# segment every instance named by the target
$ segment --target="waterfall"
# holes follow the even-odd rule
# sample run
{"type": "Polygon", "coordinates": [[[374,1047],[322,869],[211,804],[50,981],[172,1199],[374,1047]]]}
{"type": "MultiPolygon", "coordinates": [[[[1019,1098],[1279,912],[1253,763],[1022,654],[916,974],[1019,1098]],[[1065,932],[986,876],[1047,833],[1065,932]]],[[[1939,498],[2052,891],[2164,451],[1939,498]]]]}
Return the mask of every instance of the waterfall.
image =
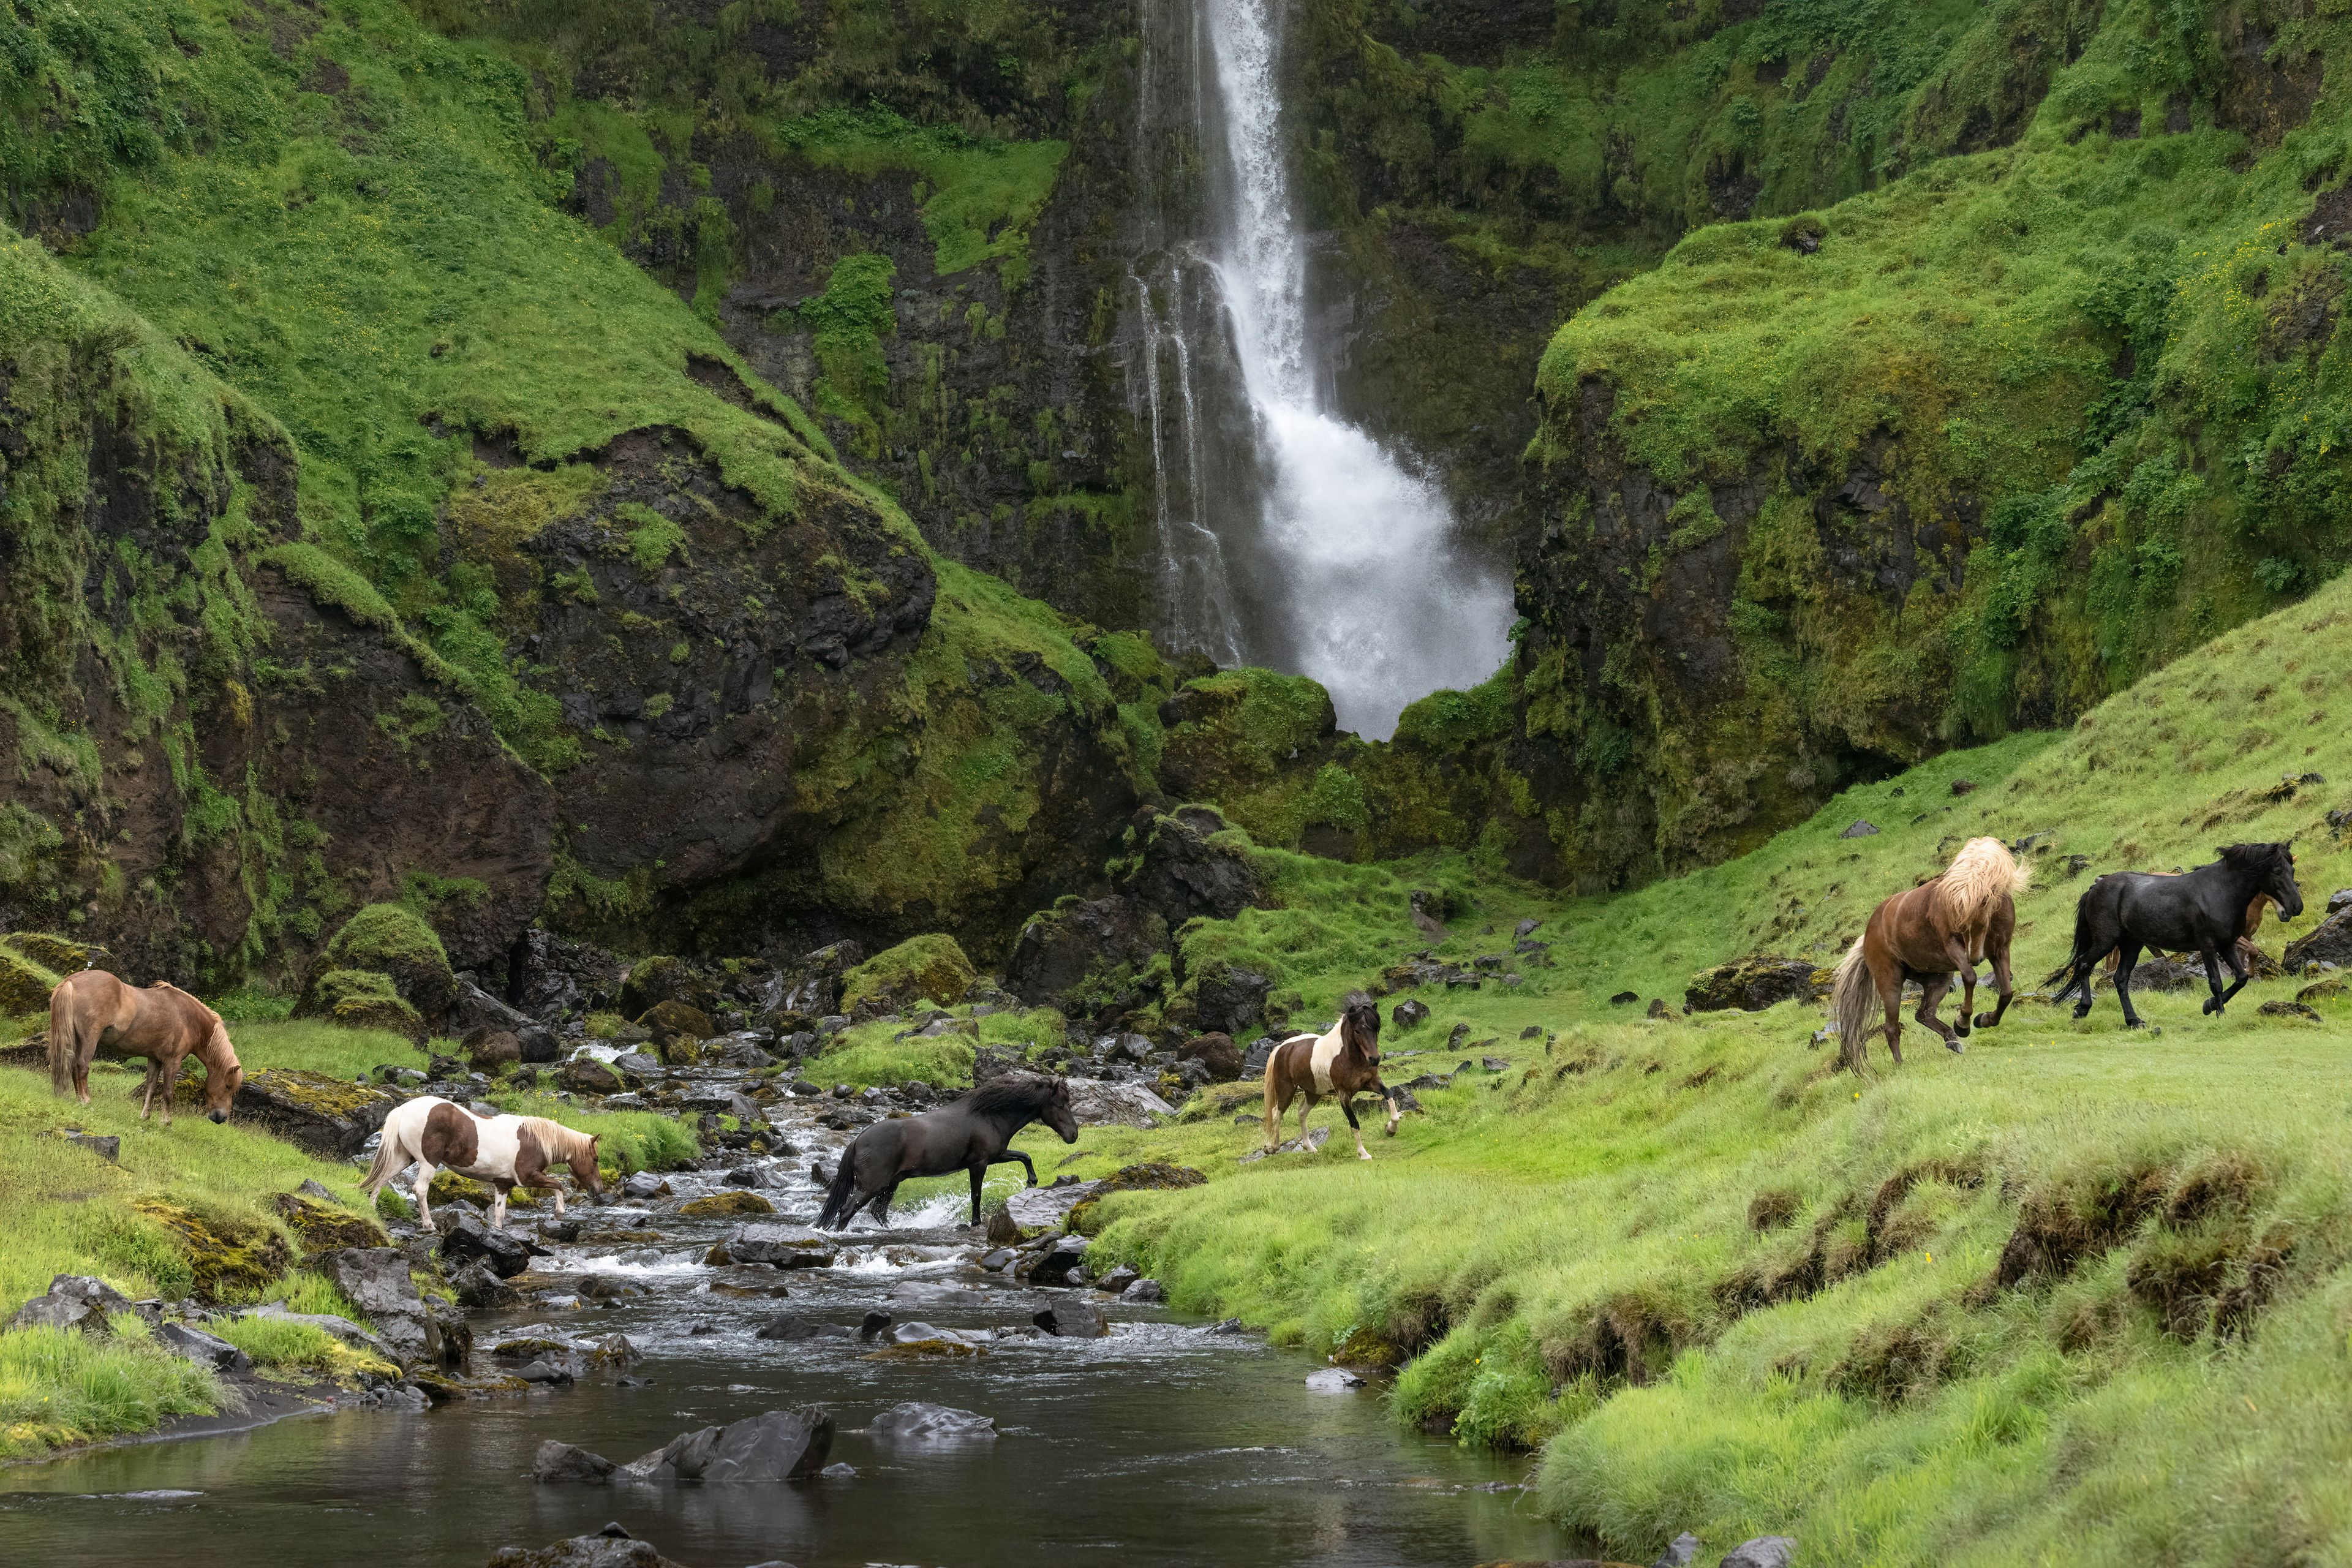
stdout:
{"type": "Polygon", "coordinates": [[[1142,324],[1137,417],[1150,426],[1163,610],[1174,646],[1199,648],[1222,663],[1257,662],[1306,673],[1329,690],[1341,726],[1371,739],[1387,737],[1405,704],[1435,689],[1478,685],[1505,659],[1511,607],[1508,584],[1454,549],[1454,517],[1441,486],[1335,412],[1308,328],[1308,258],[1287,170],[1279,92],[1279,0],[1171,0],[1164,27],[1147,29],[1139,144],[1160,199],[1150,251],[1132,274],[1142,324]]]}

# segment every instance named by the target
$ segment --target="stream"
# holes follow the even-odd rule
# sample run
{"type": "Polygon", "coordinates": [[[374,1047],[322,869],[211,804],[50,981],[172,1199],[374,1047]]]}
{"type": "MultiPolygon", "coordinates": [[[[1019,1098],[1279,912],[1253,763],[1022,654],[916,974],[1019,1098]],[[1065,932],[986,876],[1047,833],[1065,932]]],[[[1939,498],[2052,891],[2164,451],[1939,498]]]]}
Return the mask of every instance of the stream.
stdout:
{"type": "MultiPolygon", "coordinates": [[[[425,1413],[369,1408],[300,1417],[225,1437],[127,1445],[0,1471],[0,1556],[24,1563],[170,1563],[176,1568],[251,1568],[257,1562],[474,1568],[501,1545],[538,1546],[615,1521],[690,1568],[880,1563],[971,1568],[1063,1560],[1179,1564],[1263,1563],[1454,1567],[1497,1558],[1554,1558],[1569,1547],[1517,1488],[1528,1467],[1396,1429],[1376,1387],[1328,1394],[1306,1386],[1317,1360],[1080,1287],[1112,1322],[1099,1340],[1032,1336],[1030,1315],[1055,1294],[978,1268],[984,1247],[961,1194],[899,1206],[887,1234],[861,1219],[831,1268],[710,1268],[703,1258],[740,1220],[685,1220],[664,1209],[721,1187],[723,1170],[755,1163],[780,1219],[812,1220],[822,1199],[808,1172],[812,1152],[831,1163],[846,1136],[815,1126],[803,1100],[768,1111],[801,1153],[670,1174],[671,1196],[572,1206],[584,1232],[515,1283],[536,1287],[520,1310],[473,1314],[476,1371],[496,1370],[499,1342],[531,1335],[581,1342],[623,1332],[646,1353],[627,1373],[592,1372],[572,1385],[461,1401],[425,1413]],[[856,1470],[795,1483],[541,1484],[530,1474],[534,1447],[557,1437],[625,1463],[686,1431],[807,1403],[830,1408],[839,1429],[829,1458],[856,1470]],[[754,1331],[782,1311],[853,1326],[877,1307],[903,1322],[997,1332],[986,1353],[968,1358],[878,1359],[856,1338],[759,1340],[754,1331]],[[860,1430],[879,1409],[913,1399],[993,1416],[994,1440],[896,1447],[860,1430]]],[[[515,1210],[510,1228],[532,1226],[532,1210],[515,1210]]]]}

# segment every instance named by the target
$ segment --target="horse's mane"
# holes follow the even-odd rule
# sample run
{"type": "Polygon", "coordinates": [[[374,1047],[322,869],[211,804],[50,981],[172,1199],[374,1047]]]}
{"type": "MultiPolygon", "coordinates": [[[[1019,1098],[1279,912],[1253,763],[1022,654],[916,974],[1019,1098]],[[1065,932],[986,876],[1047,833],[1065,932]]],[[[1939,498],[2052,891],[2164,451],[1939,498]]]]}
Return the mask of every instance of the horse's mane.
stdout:
{"type": "Polygon", "coordinates": [[[2020,865],[1999,838],[1985,837],[1969,840],[1937,881],[1936,897],[1948,924],[1958,928],[1970,926],[2002,897],[2021,895],[2032,884],[2032,868],[2020,865]]]}
{"type": "Polygon", "coordinates": [[[576,1155],[593,1155],[593,1139],[591,1135],[576,1131],[547,1118],[527,1116],[521,1118],[524,1127],[533,1134],[552,1160],[568,1161],[576,1155]]]}
{"type": "Polygon", "coordinates": [[[956,1103],[977,1113],[1019,1112],[1033,1113],[1067,1093],[1066,1081],[1059,1078],[1021,1073],[1004,1073],[985,1080],[962,1095],[956,1103]]]}

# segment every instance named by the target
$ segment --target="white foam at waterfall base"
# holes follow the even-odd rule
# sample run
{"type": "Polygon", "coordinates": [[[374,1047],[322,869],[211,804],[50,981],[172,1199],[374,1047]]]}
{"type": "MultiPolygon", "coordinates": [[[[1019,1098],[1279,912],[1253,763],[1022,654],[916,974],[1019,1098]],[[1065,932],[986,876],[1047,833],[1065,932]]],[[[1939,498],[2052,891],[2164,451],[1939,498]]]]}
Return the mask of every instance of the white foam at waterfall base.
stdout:
{"type": "Polygon", "coordinates": [[[1291,623],[1302,670],[1329,690],[1340,726],[1370,738],[1387,738],[1405,704],[1434,689],[1472,688],[1487,679],[1506,657],[1510,599],[1505,585],[1459,562],[1449,538],[1454,518],[1435,483],[1411,474],[1366,433],[1328,415],[1292,404],[1265,409],[1276,458],[1276,489],[1270,508],[1274,547],[1292,562],[1297,613],[1291,623]]]}

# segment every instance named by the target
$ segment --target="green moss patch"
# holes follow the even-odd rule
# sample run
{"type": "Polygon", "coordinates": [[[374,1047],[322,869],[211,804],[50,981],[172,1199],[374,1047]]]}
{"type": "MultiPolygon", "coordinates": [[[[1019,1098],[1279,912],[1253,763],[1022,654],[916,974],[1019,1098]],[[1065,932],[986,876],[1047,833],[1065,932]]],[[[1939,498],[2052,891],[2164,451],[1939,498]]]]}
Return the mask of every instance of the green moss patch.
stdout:
{"type": "Polygon", "coordinates": [[[841,1005],[847,1012],[903,1007],[921,998],[950,1005],[961,1001],[976,978],[976,971],[954,938],[940,932],[911,939],[885,951],[846,973],[841,1005]]]}

